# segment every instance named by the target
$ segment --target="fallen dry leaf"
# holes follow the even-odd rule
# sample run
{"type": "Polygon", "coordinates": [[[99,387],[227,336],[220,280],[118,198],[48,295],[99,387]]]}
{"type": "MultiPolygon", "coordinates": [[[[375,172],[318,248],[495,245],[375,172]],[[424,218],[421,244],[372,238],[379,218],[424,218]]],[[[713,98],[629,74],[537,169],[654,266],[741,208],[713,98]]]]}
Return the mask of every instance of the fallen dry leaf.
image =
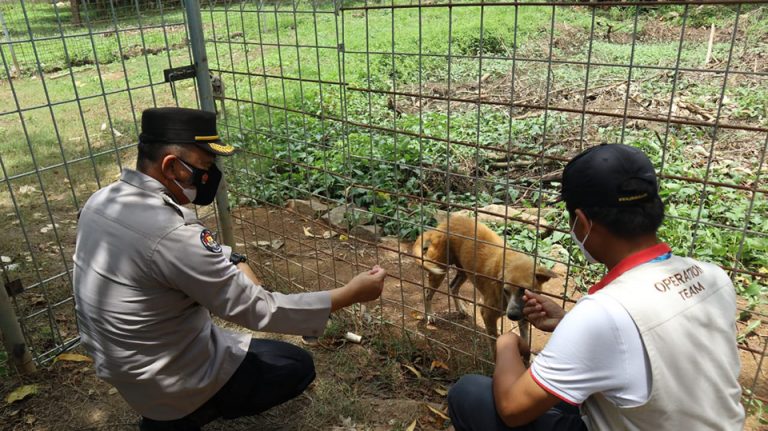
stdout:
{"type": "Polygon", "coordinates": [[[433,390],[438,394],[442,396],[447,396],[448,391],[444,388],[442,387],[433,388],[433,390]]]}
{"type": "Polygon", "coordinates": [[[303,227],[304,236],[313,238],[318,237],[311,232],[311,227],[303,227]]]}
{"type": "Polygon", "coordinates": [[[422,376],[422,374],[414,367],[410,365],[406,364],[402,364],[402,365],[414,374],[417,378],[421,378],[422,376]]]}
{"type": "Polygon", "coordinates": [[[11,404],[15,402],[23,400],[30,396],[34,395],[38,393],[38,389],[37,385],[31,384],[33,385],[24,385],[17,388],[9,394],[6,398],[6,403],[11,404]]]}
{"type": "Polygon", "coordinates": [[[62,353],[55,358],[54,363],[59,361],[80,362],[93,362],[91,358],[87,356],[79,354],[73,353],[62,353]]]}
{"type": "Polygon", "coordinates": [[[416,428],[417,420],[414,420],[406,429],[406,431],[414,431],[416,428]]]}
{"type": "Polygon", "coordinates": [[[430,367],[430,370],[433,370],[435,368],[442,368],[446,370],[450,370],[449,369],[448,365],[443,362],[439,360],[433,360],[430,367]]]}
{"type": "Polygon", "coordinates": [[[118,393],[118,391],[115,387],[111,388],[108,392],[109,395],[114,395],[118,393]]]}
{"type": "Polygon", "coordinates": [[[425,404],[430,411],[445,420],[449,420],[449,418],[446,414],[439,410],[427,404],[425,404]]]}

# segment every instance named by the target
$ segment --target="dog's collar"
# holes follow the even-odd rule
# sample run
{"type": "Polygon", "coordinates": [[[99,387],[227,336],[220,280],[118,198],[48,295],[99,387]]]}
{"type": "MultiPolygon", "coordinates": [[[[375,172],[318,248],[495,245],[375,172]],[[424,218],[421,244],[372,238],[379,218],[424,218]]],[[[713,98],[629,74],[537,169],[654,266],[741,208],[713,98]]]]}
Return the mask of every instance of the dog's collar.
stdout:
{"type": "Polygon", "coordinates": [[[589,289],[588,293],[592,295],[616,279],[624,273],[638,266],[663,256],[671,253],[670,247],[665,243],[660,243],[628,256],[621,261],[612,269],[596,284],[589,289]]]}

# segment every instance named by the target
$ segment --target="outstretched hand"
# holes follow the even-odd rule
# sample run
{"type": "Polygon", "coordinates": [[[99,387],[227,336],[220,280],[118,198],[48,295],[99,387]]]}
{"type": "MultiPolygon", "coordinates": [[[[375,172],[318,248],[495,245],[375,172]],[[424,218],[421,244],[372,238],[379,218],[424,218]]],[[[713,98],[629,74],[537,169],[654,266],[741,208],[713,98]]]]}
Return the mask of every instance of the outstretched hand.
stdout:
{"type": "Polygon", "coordinates": [[[365,302],[373,300],[379,297],[383,290],[384,280],[386,276],[386,271],[377,264],[372,269],[358,274],[343,287],[335,290],[331,291],[331,296],[332,304],[331,311],[335,311],[355,303],[365,302]]]}
{"type": "Polygon", "coordinates": [[[541,330],[547,332],[553,332],[566,313],[560,306],[550,299],[536,293],[526,290],[523,298],[524,302],[523,312],[525,319],[529,321],[532,325],[541,330]]]}
{"type": "Polygon", "coordinates": [[[365,302],[373,300],[379,297],[383,290],[384,280],[386,276],[386,271],[378,265],[375,265],[372,269],[364,272],[362,272],[355,276],[347,285],[354,293],[355,302],[365,302]]]}

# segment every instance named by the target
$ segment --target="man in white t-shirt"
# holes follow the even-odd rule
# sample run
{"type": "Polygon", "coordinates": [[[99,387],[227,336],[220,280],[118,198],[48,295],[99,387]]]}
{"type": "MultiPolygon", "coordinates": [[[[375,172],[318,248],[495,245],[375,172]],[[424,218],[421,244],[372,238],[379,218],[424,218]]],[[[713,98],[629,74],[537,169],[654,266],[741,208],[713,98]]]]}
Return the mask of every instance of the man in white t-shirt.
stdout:
{"type": "Polygon", "coordinates": [[[528,350],[515,333],[504,334],[497,340],[497,363],[493,378],[471,375],[462,377],[448,394],[450,416],[457,430],[725,430],[742,430],[745,412],[740,404],[739,363],[736,340],[734,287],[726,274],[717,266],[672,254],[670,248],[659,240],[656,233],[664,218],[664,206],[658,194],[657,176],[649,159],[640,150],[624,145],[598,145],[578,155],[564,168],[562,194],[571,222],[571,236],[590,263],[603,263],[609,271],[567,315],[556,303],[538,294],[526,292],[524,314],[533,325],[553,335],[527,371],[520,357],[528,350]]]}

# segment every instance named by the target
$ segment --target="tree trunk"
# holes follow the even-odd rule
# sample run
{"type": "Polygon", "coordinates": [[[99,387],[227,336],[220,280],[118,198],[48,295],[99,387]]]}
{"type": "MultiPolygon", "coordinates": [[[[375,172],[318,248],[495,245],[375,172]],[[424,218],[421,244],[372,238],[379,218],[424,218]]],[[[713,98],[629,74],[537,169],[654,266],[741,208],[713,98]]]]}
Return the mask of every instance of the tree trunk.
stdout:
{"type": "Polygon", "coordinates": [[[70,6],[72,18],[72,24],[77,26],[81,26],[81,19],[79,5],[79,0],[70,0],[70,6]]]}

